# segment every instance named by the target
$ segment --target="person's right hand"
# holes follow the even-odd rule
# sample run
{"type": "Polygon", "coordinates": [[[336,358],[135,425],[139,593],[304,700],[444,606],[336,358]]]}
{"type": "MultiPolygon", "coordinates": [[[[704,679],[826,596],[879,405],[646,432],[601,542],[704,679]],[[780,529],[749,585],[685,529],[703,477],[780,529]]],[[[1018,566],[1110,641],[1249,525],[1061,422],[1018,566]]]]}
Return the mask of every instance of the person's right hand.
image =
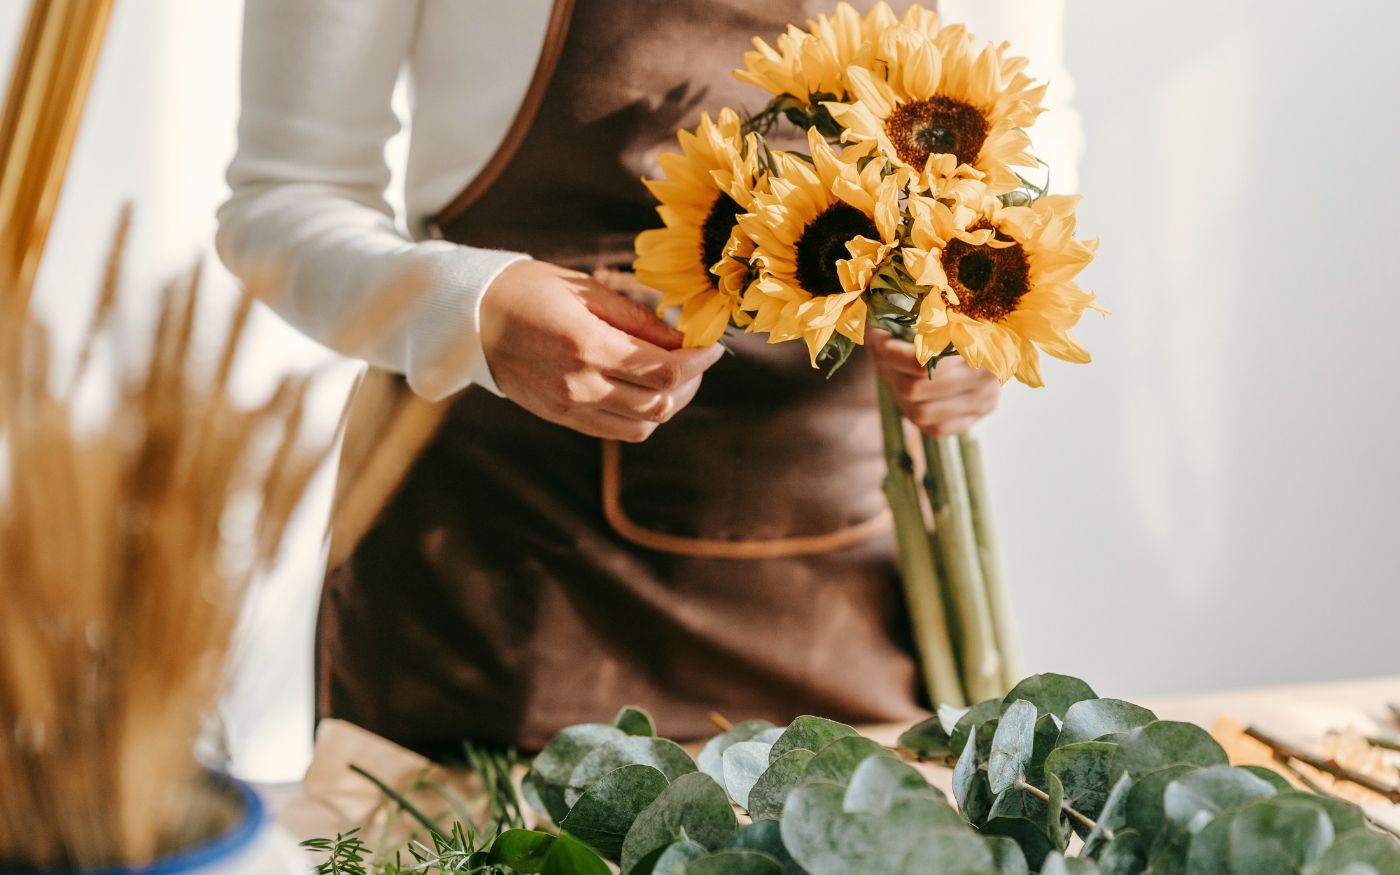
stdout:
{"type": "Polygon", "coordinates": [[[606,287],[584,274],[540,261],[520,261],[506,268],[488,288],[480,304],[480,327],[484,353],[493,378],[504,395],[541,418],[593,436],[632,442],[640,442],[689,403],[699,387],[703,372],[721,358],[723,348],[681,349],[681,335],[642,305],[606,287]]]}

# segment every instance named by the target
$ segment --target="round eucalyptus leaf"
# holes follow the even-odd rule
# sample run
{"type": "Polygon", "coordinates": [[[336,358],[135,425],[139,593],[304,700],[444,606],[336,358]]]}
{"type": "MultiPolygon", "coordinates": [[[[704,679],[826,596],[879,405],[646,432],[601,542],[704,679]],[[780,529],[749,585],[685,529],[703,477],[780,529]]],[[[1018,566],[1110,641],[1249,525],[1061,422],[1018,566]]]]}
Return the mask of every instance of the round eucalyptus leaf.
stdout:
{"type": "Polygon", "coordinates": [[[1128,702],[1116,699],[1084,699],[1073,704],[1066,711],[1059,741],[1060,746],[1078,742],[1098,740],[1106,736],[1126,733],[1157,720],[1156,715],[1149,710],[1128,702]]]}
{"type": "Polygon", "coordinates": [[[1098,698],[1096,693],[1082,680],[1065,675],[1046,673],[1032,676],[1020,682],[1004,697],[1003,704],[1007,707],[1019,700],[1028,701],[1035,705],[1041,714],[1053,714],[1063,722],[1069,708],[1077,702],[1098,698]]]}
{"type": "Polygon", "coordinates": [[[770,752],[770,763],[775,761],[790,750],[803,749],[817,752],[838,738],[859,736],[855,729],[847,725],[823,718],[811,716],[801,716],[792,722],[774,743],[770,752]]]}
{"type": "Polygon", "coordinates": [[[1118,774],[1126,772],[1135,778],[1177,764],[1205,767],[1228,764],[1228,757],[1223,749],[1207,731],[1194,724],[1174,721],[1157,721],[1129,732],[1119,744],[1113,770],[1115,779],[1118,774]]]}
{"type": "Polygon", "coordinates": [[[593,849],[567,835],[560,835],[550,846],[539,871],[541,875],[611,875],[611,871],[606,863],[593,849]]]}
{"type": "Polygon", "coordinates": [[[1031,868],[1037,870],[1048,854],[1063,849],[1062,838],[1049,826],[1052,814],[1047,803],[1021,790],[1008,789],[995,797],[981,832],[986,835],[998,835],[1012,839],[1019,844],[1031,868]]]}
{"type": "Polygon", "coordinates": [[[1105,875],[1139,875],[1146,870],[1148,849],[1141,835],[1136,830],[1126,829],[1118,832],[1102,846],[1096,858],[1100,871],[1105,875]]]}
{"type": "Polygon", "coordinates": [[[695,763],[680,745],[666,739],[634,736],[625,736],[606,743],[589,752],[576,766],[570,776],[564,794],[565,804],[571,808],[592,784],[606,775],[623,766],[638,764],[650,766],[660,771],[668,781],[696,771],[695,763]]]}
{"type": "Polygon", "coordinates": [[[1256,799],[1274,796],[1276,792],[1269,783],[1245,770],[1226,766],[1216,766],[1187,772],[1168,784],[1163,794],[1163,808],[1167,821],[1173,829],[1198,833],[1220,812],[1238,808],[1256,799]]]}
{"type": "Polygon", "coordinates": [[[1124,818],[1126,825],[1137,830],[1151,843],[1162,833],[1169,829],[1164,810],[1164,795],[1166,787],[1175,779],[1196,768],[1188,765],[1179,764],[1142,775],[1136,779],[1128,793],[1125,805],[1124,818]]]}
{"type": "Polygon", "coordinates": [[[623,731],[613,726],[598,724],[581,724],[564,728],[542,749],[533,762],[532,768],[545,783],[563,785],[567,783],[575,768],[589,753],[607,743],[628,737],[623,731]]]}
{"type": "Polygon", "coordinates": [[[731,843],[732,847],[761,851],[779,861],[786,870],[796,870],[796,866],[782,841],[780,823],[775,820],[761,820],[749,824],[739,829],[731,843]]]}
{"type": "Polygon", "coordinates": [[[566,789],[575,767],[594,750],[610,742],[626,738],[626,734],[616,727],[599,724],[581,724],[564,728],[549,742],[532,763],[527,794],[536,796],[546,812],[556,824],[567,814],[569,805],[565,798],[566,789]]]}
{"type": "Polygon", "coordinates": [[[1352,832],[1338,837],[1331,847],[1324,853],[1317,866],[1317,875],[1343,875],[1349,867],[1366,866],[1378,875],[1400,875],[1400,843],[1389,837],[1371,832],[1352,832]]]}
{"type": "Polygon", "coordinates": [[[1278,793],[1292,792],[1295,788],[1285,777],[1275,770],[1266,767],[1253,765],[1244,765],[1236,767],[1249,772],[1270,784],[1278,793]]]}
{"type": "Polygon", "coordinates": [[[993,804],[993,798],[986,773],[978,767],[978,743],[975,732],[967,737],[965,745],[954,769],[952,780],[955,797],[962,815],[973,825],[979,828],[984,824],[993,804]]]}
{"type": "Polygon", "coordinates": [[[539,831],[523,829],[510,829],[500,834],[492,843],[487,859],[490,864],[509,866],[513,871],[520,873],[538,873],[549,850],[555,840],[555,836],[539,831]]]}
{"type": "Polygon", "coordinates": [[[908,798],[924,798],[946,801],[941,791],[931,785],[918,770],[895,757],[871,756],[860,763],[851,775],[843,801],[843,809],[848,812],[863,812],[877,814],[885,813],[895,801],[908,798]]]}
{"type": "Polygon", "coordinates": [[[859,764],[872,757],[895,757],[894,753],[871,739],[856,736],[836,739],[819,750],[808,765],[802,776],[802,782],[822,781],[846,786],[859,764]]]}
{"type": "Polygon", "coordinates": [[[791,792],[780,826],[784,843],[794,860],[811,875],[848,875],[852,873],[880,873],[890,875],[924,875],[929,872],[966,875],[994,870],[992,854],[980,838],[964,827],[953,829],[939,826],[946,817],[933,800],[907,799],[896,803],[883,815],[845,812],[842,808],[843,788],[832,784],[819,783],[802,785],[791,792]]]}
{"type": "Polygon", "coordinates": [[[668,786],[668,780],[662,772],[650,765],[632,764],[617,769],[593,783],[577,801],[560,824],[561,829],[594,848],[607,859],[618,860],[624,839],[639,813],[654,801],[668,786]]]}
{"type": "Polygon", "coordinates": [[[746,741],[732,745],[723,753],[723,785],[729,796],[743,808],[748,809],[750,792],[757,780],[769,767],[768,755],[771,745],[753,741],[746,741]]]}
{"type": "Polygon", "coordinates": [[[1232,819],[1229,840],[1229,862],[1231,875],[1280,875],[1299,872],[1317,862],[1335,839],[1332,823],[1321,807],[1302,800],[1263,799],[1239,809],[1232,819]]]}
{"type": "Polygon", "coordinates": [[[1000,836],[988,836],[983,839],[992,855],[996,872],[1000,875],[1029,875],[1029,867],[1024,854],[1019,845],[1014,840],[1000,836]]]}
{"type": "Polygon", "coordinates": [[[1191,838],[1186,860],[1185,875],[1230,875],[1229,858],[1230,834],[1235,812],[1227,811],[1218,815],[1191,838]]]}
{"type": "Polygon", "coordinates": [[[1300,800],[1321,808],[1332,822],[1334,834],[1339,837],[1350,832],[1367,829],[1365,815],[1359,806],[1346,800],[1291,789],[1277,795],[1278,800],[1300,800]]]}
{"type": "Polygon", "coordinates": [[[1095,820],[1095,827],[1084,837],[1084,853],[1088,856],[1097,856],[1100,849],[1116,834],[1125,831],[1127,812],[1127,802],[1134,782],[1130,776],[1124,774],[1114,783],[1104,804],[1095,820]]]}
{"type": "Polygon", "coordinates": [[[767,720],[751,720],[734,725],[733,728],[709,740],[702,748],[697,759],[698,769],[721,783],[723,781],[722,758],[724,751],[735,743],[752,740],[765,731],[775,727],[767,720]]]}
{"type": "Polygon", "coordinates": [[[717,782],[703,773],[692,772],[678,777],[649,805],[638,814],[624,841],[621,856],[621,866],[624,873],[630,873],[639,861],[650,852],[674,842],[682,833],[708,850],[716,850],[727,845],[737,830],[737,820],[727,795],[717,782]]]}
{"type": "Polygon", "coordinates": [[[1040,716],[1036,706],[1028,701],[1020,700],[1012,703],[1002,715],[993,736],[988,759],[988,778],[992,793],[1000,793],[1016,785],[1025,778],[1026,766],[1034,753],[1035,725],[1040,716]]]}
{"type": "Polygon", "coordinates": [[[623,869],[624,875],[683,875],[686,863],[710,853],[704,846],[688,839],[682,839],[657,848],[645,856],[631,870],[623,869]]]}
{"type": "Polygon", "coordinates": [[[950,732],[950,746],[954,752],[960,753],[966,746],[968,738],[973,735],[978,727],[1000,716],[1003,704],[1001,699],[991,699],[980,703],[965,711],[955,724],[950,732]]]}
{"type": "Polygon", "coordinates": [[[1068,845],[1068,834],[1065,828],[1063,811],[1065,799],[1065,790],[1063,784],[1055,774],[1046,774],[1047,798],[1045,809],[1045,826],[1046,834],[1051,840],[1053,844],[1063,849],[1068,845]]]}
{"type": "Polygon", "coordinates": [[[899,747],[919,757],[929,759],[940,759],[950,757],[954,754],[951,744],[951,737],[938,715],[922,721],[901,734],[897,742],[899,747]]]}
{"type": "Polygon", "coordinates": [[[655,723],[651,715],[644,709],[634,706],[624,706],[617,715],[612,724],[628,735],[646,737],[652,737],[656,735],[655,723]]]}
{"type": "Polygon", "coordinates": [[[797,785],[811,760],[816,756],[812,751],[795,748],[774,761],[758,779],[750,790],[748,812],[753,820],[771,819],[776,820],[781,816],[786,798],[793,787],[797,785]]]}
{"type": "Polygon", "coordinates": [[[683,870],[684,875],[783,875],[783,867],[780,861],[762,851],[732,848],[719,851],[696,859],[686,864],[683,870]]]}
{"type": "Polygon", "coordinates": [[[1111,790],[1110,771],[1116,748],[1113,744],[1095,741],[1084,741],[1057,748],[1050,753],[1045,762],[1045,772],[1058,778],[1064,787],[1066,801],[1077,811],[1092,819],[1098,819],[1111,790]]]}
{"type": "Polygon", "coordinates": [[[1067,858],[1059,853],[1053,853],[1045,859],[1043,867],[1039,870],[1042,875],[1101,875],[1100,869],[1092,860],[1077,858],[1067,858]]]}

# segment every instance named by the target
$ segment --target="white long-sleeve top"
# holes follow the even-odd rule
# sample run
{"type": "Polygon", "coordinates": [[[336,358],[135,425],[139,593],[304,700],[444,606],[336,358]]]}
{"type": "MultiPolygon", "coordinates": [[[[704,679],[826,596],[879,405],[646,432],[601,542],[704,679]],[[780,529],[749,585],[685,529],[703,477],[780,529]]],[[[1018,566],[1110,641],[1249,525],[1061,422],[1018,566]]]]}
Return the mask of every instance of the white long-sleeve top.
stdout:
{"type": "MultiPolygon", "coordinates": [[[[405,375],[412,390],[437,401],[475,382],[497,392],[482,351],[478,325],[480,302],[488,286],[506,266],[529,255],[425,239],[425,222],[464,188],[495,150],[523,98],[542,44],[553,0],[519,0],[511,5],[452,0],[246,0],[238,151],[227,173],[232,195],[219,211],[218,252],[232,272],[247,279],[276,264],[283,285],[273,303],[286,320],[320,342],[329,342],[337,324],[409,271],[421,271],[429,283],[402,328],[340,352],[405,375]],[[391,177],[384,146],[401,128],[390,101],[400,75],[407,76],[413,117],[404,179],[406,216],[396,217],[384,196],[391,177]]],[[[1052,83],[1047,100],[1051,108],[1033,131],[1039,153],[1055,167],[1055,188],[1068,191],[1079,148],[1078,121],[1067,108],[1071,88],[1063,69],[1062,0],[941,0],[944,20],[963,21],[982,38],[1010,41],[1015,52],[1032,58],[1031,72],[1052,83]]],[[[810,12],[827,11],[835,3],[812,0],[810,12]]],[[[735,46],[736,63],[746,46],[735,46]]]]}

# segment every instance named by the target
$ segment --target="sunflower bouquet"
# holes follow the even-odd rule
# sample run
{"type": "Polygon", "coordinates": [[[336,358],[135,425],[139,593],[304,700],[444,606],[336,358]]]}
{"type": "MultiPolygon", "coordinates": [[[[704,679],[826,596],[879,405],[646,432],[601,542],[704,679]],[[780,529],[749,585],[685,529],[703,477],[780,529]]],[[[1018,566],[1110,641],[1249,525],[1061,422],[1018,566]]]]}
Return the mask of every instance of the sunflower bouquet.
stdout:
{"type": "MultiPolygon", "coordinates": [[[[763,110],[747,118],[727,107],[679,135],[680,152],[660,156],[663,178],[647,180],[664,225],[637,237],[636,278],[662,293],[661,309],[679,308],[678,326],[689,346],[711,345],[732,328],[766,335],[769,342],[804,341],[814,367],[840,368],[874,327],[913,342],[918,361],[932,369],[942,357],[956,355],[1000,378],[1041,387],[1040,352],[1081,364],[1091,357],[1069,332],[1095,300],[1074,278],[1092,259],[1097,242],[1074,238],[1076,198],[1050,194],[1027,175],[1044,176],[1026,131],[1039,115],[1046,88],[1026,74],[1028,60],[1010,55],[1007,45],[982,44],[961,25],[942,25],[935,13],[915,4],[899,17],[883,2],[864,15],[843,2],[802,29],[792,25],[771,45],[758,38],[734,75],[772,95],[763,110]],[[795,125],[799,148],[780,149],[771,144],[779,125],[795,125]]],[[[882,382],[880,402],[889,471],[885,488],[893,513],[904,583],[927,686],[935,702],[959,705],[1003,694],[1020,674],[996,558],[978,445],[973,437],[921,437],[925,468],[921,494],[899,409],[882,382]]]]}

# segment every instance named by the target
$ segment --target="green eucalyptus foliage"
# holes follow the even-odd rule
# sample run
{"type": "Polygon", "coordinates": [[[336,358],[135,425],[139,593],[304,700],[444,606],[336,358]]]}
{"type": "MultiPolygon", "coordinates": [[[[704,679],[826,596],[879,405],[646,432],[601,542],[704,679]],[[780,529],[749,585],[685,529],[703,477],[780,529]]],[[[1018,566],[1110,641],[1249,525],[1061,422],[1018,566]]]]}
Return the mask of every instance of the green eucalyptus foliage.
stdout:
{"type": "MultiPolygon", "coordinates": [[[[438,854],[462,865],[441,871],[601,875],[614,860],[623,875],[925,875],[1400,875],[1400,843],[1370,826],[1359,808],[1343,801],[1296,791],[1272,771],[1231,765],[1210,734],[1190,724],[1163,721],[1132,703],[1098,698],[1086,683],[1049,673],[1029,678],[1006,696],[925,720],[901,736],[899,751],[884,748],[845,725],[809,715],[781,728],[759,721],[740,724],[705,745],[696,763],[678,746],[654,736],[654,723],[640,708],[623,709],[613,726],[594,724],[566,728],[536,757],[526,781],[536,805],[559,825],[559,832],[511,829],[488,844],[473,840],[438,854]],[[907,759],[952,760],[955,807],[907,759]]],[[[314,849],[352,863],[363,848],[348,841],[319,843],[314,849]]],[[[391,875],[410,869],[361,869],[391,875]]]]}

